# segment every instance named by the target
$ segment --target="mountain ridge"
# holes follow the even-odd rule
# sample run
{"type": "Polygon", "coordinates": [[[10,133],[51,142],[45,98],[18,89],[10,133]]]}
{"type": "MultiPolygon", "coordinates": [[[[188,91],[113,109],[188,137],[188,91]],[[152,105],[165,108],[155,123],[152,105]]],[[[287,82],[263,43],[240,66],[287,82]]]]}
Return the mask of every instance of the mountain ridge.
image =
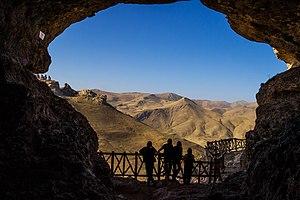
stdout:
{"type": "Polygon", "coordinates": [[[162,132],[170,134],[175,133],[188,140],[204,146],[207,141],[216,140],[222,138],[227,138],[231,137],[244,138],[246,132],[254,128],[256,103],[241,100],[230,103],[225,101],[193,100],[174,93],[163,93],[157,94],[141,93],[137,92],[133,93],[114,93],[110,96],[109,92],[102,91],[102,93],[98,90],[98,94],[104,94],[107,95],[108,102],[112,104],[117,109],[162,132]]]}
{"type": "Polygon", "coordinates": [[[109,96],[109,93],[103,92],[108,95],[108,101],[117,109],[156,129],[162,132],[170,134],[174,133],[183,137],[190,141],[195,142],[205,147],[206,142],[208,141],[231,137],[244,138],[246,132],[254,128],[256,102],[247,102],[243,100],[237,101],[231,103],[224,101],[194,100],[172,93],[153,94],[145,93],[135,93],[130,97],[131,93],[114,93],[113,96],[109,96]],[[176,98],[170,98],[175,96],[176,98]]]}
{"type": "MultiPolygon", "coordinates": [[[[113,135],[131,134],[132,139],[136,137],[132,132],[145,132],[160,136],[164,135],[164,138],[175,136],[204,147],[207,141],[236,137],[237,138],[244,138],[246,132],[254,128],[256,103],[242,100],[230,103],[225,101],[193,100],[174,93],[169,92],[157,94],[134,92],[117,93],[105,91],[97,89],[85,90],[74,92],[73,96],[64,97],[80,112],[86,116],[95,130],[106,144],[100,142],[105,149],[113,140],[116,144],[120,144],[116,139],[112,139],[113,135]],[[97,107],[93,108],[87,103],[94,104],[96,103],[91,101],[82,102],[82,93],[97,100],[97,107]],[[110,113],[108,116],[111,120],[106,122],[104,117],[101,116],[101,112],[110,113]],[[100,106],[104,107],[105,105],[111,107],[115,111],[110,110],[97,108],[100,106]],[[137,125],[137,122],[141,123],[149,128],[145,128],[140,129],[141,125],[137,125]],[[104,132],[113,134],[109,136],[103,136],[104,132]],[[93,115],[94,111],[98,111],[98,116],[93,115]],[[131,123],[130,128],[125,124],[131,123]],[[100,126],[107,128],[99,129],[100,126]],[[94,118],[100,119],[96,122],[94,118]],[[127,117],[122,116],[127,114],[127,117]],[[120,119],[124,120],[121,123],[120,119]],[[109,137],[110,139],[104,138],[109,137]],[[136,120],[136,122],[131,121],[136,120]]],[[[115,144],[109,146],[118,148],[115,144]]],[[[60,91],[56,87],[55,92],[60,91]]],[[[149,139],[154,137],[148,135],[149,139]]],[[[122,152],[125,149],[119,148],[122,152]]],[[[140,138],[138,140],[144,140],[140,138]]]]}

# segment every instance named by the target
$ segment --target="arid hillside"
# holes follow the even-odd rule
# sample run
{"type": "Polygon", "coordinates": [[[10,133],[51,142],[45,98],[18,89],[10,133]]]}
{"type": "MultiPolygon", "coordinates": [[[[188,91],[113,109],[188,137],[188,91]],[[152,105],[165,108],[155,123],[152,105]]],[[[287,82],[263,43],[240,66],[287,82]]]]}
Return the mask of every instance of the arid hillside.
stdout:
{"type": "Polygon", "coordinates": [[[130,152],[135,152],[144,147],[149,140],[153,141],[153,146],[158,149],[160,147],[166,142],[168,138],[172,138],[175,144],[179,140],[183,143],[184,152],[189,147],[193,148],[194,152],[197,157],[204,156],[204,148],[192,142],[190,142],[175,134],[170,135],[168,134],[162,133],[151,127],[143,123],[136,120],[136,119],[117,110],[98,95],[88,90],[79,91],[79,94],[73,97],[64,97],[75,109],[83,114],[88,120],[90,124],[96,132],[98,136],[100,149],[101,151],[130,152]]]}
{"type": "Polygon", "coordinates": [[[98,90],[83,90],[79,92],[73,90],[70,85],[66,84],[63,88],[59,88],[59,83],[46,77],[41,80],[48,84],[54,93],[67,99],[72,106],[86,117],[93,128],[97,133],[99,140],[101,151],[124,151],[135,152],[145,145],[147,141],[152,140],[155,147],[159,148],[169,137],[174,139],[174,143],[179,140],[184,142],[186,147],[195,147],[200,155],[203,149],[196,146],[199,145],[205,147],[207,141],[210,141],[233,137],[240,138],[244,138],[246,132],[254,128],[256,103],[249,103],[245,101],[240,101],[229,103],[224,101],[192,100],[173,93],[152,94],[142,93],[115,93],[98,90]]]}
{"type": "Polygon", "coordinates": [[[232,137],[240,138],[244,138],[246,132],[254,128],[255,119],[256,117],[255,112],[257,104],[244,101],[239,101],[231,103],[223,101],[195,100],[192,100],[173,93],[154,94],[140,93],[114,93],[97,90],[92,90],[99,94],[107,95],[107,101],[118,110],[129,115],[142,122],[166,134],[175,134],[188,140],[204,146],[208,140],[209,141],[232,137]]]}

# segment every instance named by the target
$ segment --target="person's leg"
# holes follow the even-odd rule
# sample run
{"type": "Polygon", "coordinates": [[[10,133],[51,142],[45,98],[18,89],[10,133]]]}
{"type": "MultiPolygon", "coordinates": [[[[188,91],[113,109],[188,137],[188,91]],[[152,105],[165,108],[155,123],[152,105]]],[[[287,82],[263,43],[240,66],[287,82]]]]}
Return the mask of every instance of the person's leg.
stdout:
{"type": "Polygon", "coordinates": [[[151,166],[150,168],[149,164],[146,164],[146,168],[147,182],[148,187],[150,185],[151,177],[151,168],[150,170],[151,166]]]}
{"type": "Polygon", "coordinates": [[[183,179],[183,183],[186,184],[187,184],[187,170],[185,166],[184,168],[183,179]]]}
{"type": "Polygon", "coordinates": [[[181,166],[180,161],[178,161],[174,162],[174,163],[173,167],[174,165],[173,176],[174,181],[175,180],[181,169],[181,166]]]}
{"type": "Polygon", "coordinates": [[[165,174],[166,180],[170,180],[169,179],[171,169],[170,162],[169,160],[165,160],[165,174]]]}
{"type": "Polygon", "coordinates": [[[149,178],[150,180],[153,184],[154,187],[156,184],[155,179],[154,181],[153,175],[154,163],[150,166],[149,171],[149,178]]]}
{"type": "Polygon", "coordinates": [[[171,172],[173,168],[173,163],[170,159],[169,164],[169,175],[171,175],[171,172]]]}
{"type": "Polygon", "coordinates": [[[178,161],[177,166],[177,170],[176,177],[182,169],[180,161],[178,161]]]}
{"type": "Polygon", "coordinates": [[[190,184],[191,180],[192,170],[189,170],[187,174],[187,184],[190,184]]]}
{"type": "Polygon", "coordinates": [[[177,175],[177,163],[175,162],[173,162],[173,172],[172,179],[175,180],[177,175]]]}

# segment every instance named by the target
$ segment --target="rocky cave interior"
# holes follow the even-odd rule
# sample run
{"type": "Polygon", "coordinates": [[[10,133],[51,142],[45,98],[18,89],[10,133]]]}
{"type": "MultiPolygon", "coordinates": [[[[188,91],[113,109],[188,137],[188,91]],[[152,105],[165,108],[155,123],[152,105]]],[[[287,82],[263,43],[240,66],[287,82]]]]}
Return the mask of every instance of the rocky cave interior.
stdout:
{"type": "MultiPolygon", "coordinates": [[[[146,0],[76,1],[72,0],[62,1],[2,0],[0,4],[0,65],[0,82],[2,91],[0,95],[0,158],[0,199],[113,199],[113,189],[107,165],[97,154],[98,144],[96,134],[84,117],[73,109],[66,101],[54,95],[47,86],[38,82],[33,73],[42,73],[47,71],[51,61],[47,48],[51,42],[69,26],[90,16],[97,12],[120,3],[149,4],[168,3],[177,2],[173,0],[146,0]],[[43,40],[39,38],[40,31],[46,34],[43,40]]],[[[200,0],[203,4],[210,8],[225,14],[232,29],[242,36],[250,40],[270,44],[275,50],[277,56],[286,62],[291,69],[274,77],[262,85],[257,96],[258,109],[255,129],[247,133],[247,151],[249,166],[247,172],[242,176],[231,178],[240,180],[242,184],[235,194],[218,196],[219,199],[300,199],[300,132],[299,128],[300,118],[299,114],[300,106],[300,71],[299,67],[300,51],[300,2],[293,0],[287,1],[271,0],[246,0],[242,1],[230,0],[200,0]]]]}

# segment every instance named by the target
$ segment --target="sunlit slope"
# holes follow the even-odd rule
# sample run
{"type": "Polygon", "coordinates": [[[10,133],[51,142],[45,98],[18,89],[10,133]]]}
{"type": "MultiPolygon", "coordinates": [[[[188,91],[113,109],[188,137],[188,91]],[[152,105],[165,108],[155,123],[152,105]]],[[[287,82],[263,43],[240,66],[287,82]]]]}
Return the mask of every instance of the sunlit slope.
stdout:
{"type": "Polygon", "coordinates": [[[212,111],[222,114],[222,118],[221,120],[222,124],[228,128],[232,133],[234,137],[239,138],[245,138],[245,132],[254,128],[255,121],[256,117],[256,113],[255,111],[257,107],[257,103],[251,103],[244,101],[239,101],[231,103],[230,103],[223,101],[215,101],[201,100],[197,100],[196,103],[201,106],[212,111]]]}
{"type": "Polygon", "coordinates": [[[256,115],[255,110],[257,108],[257,104],[256,103],[252,103],[250,104],[233,108],[234,109],[229,109],[223,114],[223,118],[222,120],[223,124],[231,130],[235,138],[245,138],[245,131],[250,130],[254,128],[254,120],[256,119],[256,115]]]}
{"type": "Polygon", "coordinates": [[[245,101],[240,101],[231,103],[224,101],[192,100],[173,93],[154,94],[138,93],[110,93],[98,91],[99,93],[106,94],[110,103],[119,110],[134,117],[140,121],[145,123],[161,132],[169,134],[176,134],[190,141],[200,144],[204,146],[207,141],[216,140],[224,138],[233,137],[244,138],[244,134],[248,131],[254,128],[256,103],[249,103],[245,101]]]}
{"type": "Polygon", "coordinates": [[[132,117],[128,115],[124,114],[116,109],[110,105],[105,103],[97,103],[90,99],[83,98],[79,96],[75,97],[71,97],[67,98],[69,102],[75,109],[83,114],[88,120],[91,125],[98,135],[100,148],[101,151],[130,152],[135,152],[137,151],[146,145],[147,141],[151,140],[154,146],[158,149],[162,144],[166,142],[168,138],[172,138],[175,144],[179,139],[183,144],[184,149],[192,147],[195,152],[197,156],[205,154],[203,148],[196,144],[188,141],[175,134],[170,135],[162,133],[147,125],[138,121],[132,117]]]}
{"type": "Polygon", "coordinates": [[[218,113],[213,112],[205,109],[201,107],[191,100],[186,98],[181,98],[180,100],[167,104],[164,106],[159,108],[146,110],[135,116],[139,120],[163,132],[170,133],[168,134],[174,133],[179,135],[190,141],[192,141],[201,145],[206,145],[206,141],[210,141],[215,139],[232,137],[232,132],[226,127],[221,123],[222,116],[218,113]]]}
{"type": "Polygon", "coordinates": [[[145,110],[150,109],[155,109],[166,105],[167,104],[172,103],[182,98],[182,97],[176,94],[172,93],[153,94],[143,93],[115,93],[98,90],[93,90],[95,93],[103,95],[107,95],[107,101],[113,106],[124,113],[134,116],[145,110]]]}

